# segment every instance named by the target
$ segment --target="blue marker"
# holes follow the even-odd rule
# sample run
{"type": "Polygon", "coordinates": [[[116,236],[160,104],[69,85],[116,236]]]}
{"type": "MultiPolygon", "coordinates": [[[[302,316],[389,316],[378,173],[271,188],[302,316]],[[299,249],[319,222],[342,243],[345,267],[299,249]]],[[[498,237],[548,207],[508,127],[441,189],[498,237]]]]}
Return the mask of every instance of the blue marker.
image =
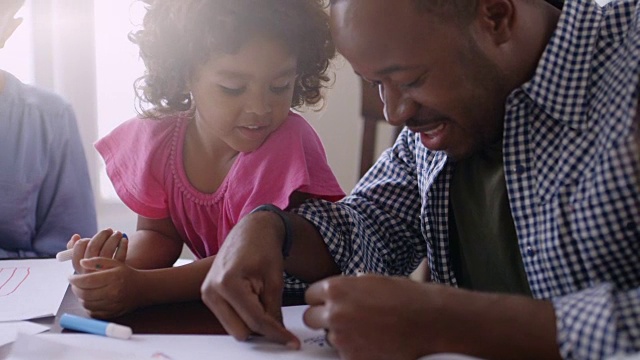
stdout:
{"type": "Polygon", "coordinates": [[[129,327],[113,323],[78,316],[65,313],[60,318],[60,326],[63,328],[68,329],[120,339],[129,339],[132,334],[132,329],[129,327]]]}

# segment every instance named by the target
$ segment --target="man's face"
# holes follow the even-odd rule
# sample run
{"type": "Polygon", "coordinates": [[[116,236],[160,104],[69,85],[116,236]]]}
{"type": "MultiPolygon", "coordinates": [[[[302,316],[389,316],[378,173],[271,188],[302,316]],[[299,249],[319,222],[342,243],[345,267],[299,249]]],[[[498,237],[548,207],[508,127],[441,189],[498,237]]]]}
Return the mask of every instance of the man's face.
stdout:
{"type": "Polygon", "coordinates": [[[509,91],[504,84],[505,78],[498,66],[487,57],[475,40],[478,29],[473,22],[463,25],[445,20],[433,13],[417,11],[412,0],[342,0],[331,7],[332,32],[337,46],[359,75],[378,87],[383,101],[387,121],[394,125],[404,125],[420,135],[422,143],[431,150],[443,151],[455,159],[467,157],[487,144],[497,141],[502,135],[504,103],[509,91]]]}

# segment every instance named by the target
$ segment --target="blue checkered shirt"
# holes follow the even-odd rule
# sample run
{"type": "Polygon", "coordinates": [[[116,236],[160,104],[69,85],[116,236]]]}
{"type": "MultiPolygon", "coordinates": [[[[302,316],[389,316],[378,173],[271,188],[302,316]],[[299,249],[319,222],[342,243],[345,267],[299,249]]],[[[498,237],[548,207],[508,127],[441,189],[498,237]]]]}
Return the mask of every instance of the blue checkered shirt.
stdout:
{"type": "MultiPolygon", "coordinates": [[[[542,56],[533,78],[509,96],[506,106],[503,149],[506,182],[520,249],[529,284],[535,298],[552,300],[556,311],[559,349],[566,359],[600,359],[612,354],[640,352],[640,171],[639,150],[632,137],[638,94],[640,50],[640,7],[633,0],[620,0],[602,8],[589,0],[572,0],[566,2],[557,28],[542,56]]],[[[338,203],[313,201],[295,210],[317,226],[335,260],[345,274],[352,274],[359,270],[391,275],[406,275],[413,271],[424,256],[428,257],[432,281],[457,286],[448,247],[449,191],[452,166],[444,153],[430,151],[421,144],[419,136],[404,129],[393,147],[385,152],[348,197],[338,203]]]]}

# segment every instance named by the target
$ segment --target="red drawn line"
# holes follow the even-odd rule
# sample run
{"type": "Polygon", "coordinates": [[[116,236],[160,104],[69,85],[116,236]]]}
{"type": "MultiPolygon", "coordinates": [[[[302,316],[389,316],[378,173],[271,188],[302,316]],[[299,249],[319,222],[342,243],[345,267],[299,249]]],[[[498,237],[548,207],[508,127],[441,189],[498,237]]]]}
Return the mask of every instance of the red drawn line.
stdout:
{"type": "MultiPolygon", "coordinates": [[[[1,285],[0,284],[0,289],[1,289],[8,283],[11,278],[12,278],[13,274],[1,285]]],[[[7,269],[5,268],[1,268],[0,270],[0,274],[1,273],[7,269]]],[[[13,268],[14,270],[14,274],[15,272],[15,268],[13,268]]]]}
{"type": "MultiPolygon", "coordinates": [[[[14,288],[14,289],[9,292],[5,294],[0,294],[0,296],[6,296],[10,295],[16,291],[24,282],[28,277],[30,274],[30,268],[26,268],[26,273],[23,278],[14,288]]],[[[1,285],[0,286],[0,290],[9,283],[14,276],[15,276],[18,269],[25,269],[23,268],[12,268],[13,270],[11,274],[7,280],[1,285]]],[[[5,268],[1,269],[0,268],[0,272],[1,272],[7,269],[5,268]]]]}

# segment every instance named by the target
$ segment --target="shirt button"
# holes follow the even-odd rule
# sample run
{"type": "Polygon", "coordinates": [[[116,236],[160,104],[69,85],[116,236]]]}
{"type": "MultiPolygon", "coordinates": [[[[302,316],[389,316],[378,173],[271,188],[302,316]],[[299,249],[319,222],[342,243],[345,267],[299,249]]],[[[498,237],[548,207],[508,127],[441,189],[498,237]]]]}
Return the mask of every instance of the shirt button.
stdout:
{"type": "Polygon", "coordinates": [[[534,256],[536,252],[534,248],[530,246],[529,246],[526,248],[526,252],[527,256],[534,256]]]}
{"type": "Polygon", "coordinates": [[[519,164],[512,167],[512,172],[519,175],[523,174],[526,170],[525,166],[519,164]]]}

